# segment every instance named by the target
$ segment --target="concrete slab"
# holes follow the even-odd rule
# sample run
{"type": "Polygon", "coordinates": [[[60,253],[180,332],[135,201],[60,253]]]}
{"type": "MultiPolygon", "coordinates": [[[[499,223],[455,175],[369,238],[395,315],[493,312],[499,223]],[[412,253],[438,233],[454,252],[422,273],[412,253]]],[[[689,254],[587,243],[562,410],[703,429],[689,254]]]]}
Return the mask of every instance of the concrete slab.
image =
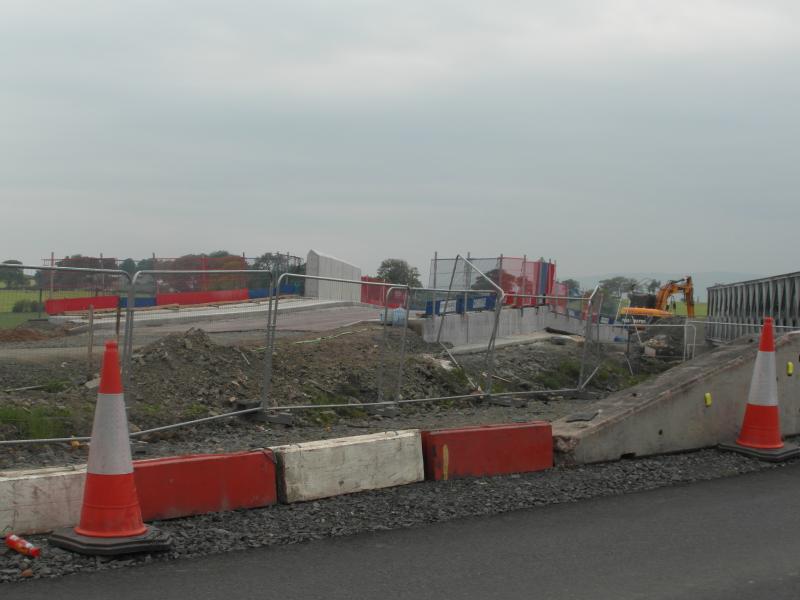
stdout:
{"type": "Polygon", "coordinates": [[[404,430],[287,445],[272,448],[278,462],[278,480],[279,496],[282,502],[288,503],[311,500],[344,494],[405,484],[421,481],[424,477],[421,439],[419,430],[404,430]]]}
{"type": "MultiPolygon", "coordinates": [[[[590,422],[572,421],[567,417],[554,422],[553,427],[556,461],[563,463],[590,463],[616,460],[628,456],[642,456],[710,447],[736,438],[744,414],[758,343],[756,338],[742,340],[737,344],[720,348],[676,367],[647,382],[612,395],[586,407],[599,412],[590,422]],[[711,394],[710,406],[706,401],[706,393],[711,394]]],[[[781,411],[781,427],[784,435],[800,434],[800,379],[786,374],[786,364],[790,361],[797,363],[800,350],[800,332],[787,335],[777,341],[776,350],[778,392],[781,411]]]]}

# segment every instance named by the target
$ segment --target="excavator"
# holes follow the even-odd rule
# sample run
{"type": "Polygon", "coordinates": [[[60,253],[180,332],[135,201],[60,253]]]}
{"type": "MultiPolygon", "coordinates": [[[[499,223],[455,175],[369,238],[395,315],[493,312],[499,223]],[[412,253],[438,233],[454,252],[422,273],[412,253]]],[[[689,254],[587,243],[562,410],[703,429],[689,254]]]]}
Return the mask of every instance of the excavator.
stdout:
{"type": "Polygon", "coordinates": [[[630,305],[621,309],[620,316],[639,321],[643,319],[650,322],[663,318],[673,316],[673,312],[667,311],[671,297],[682,292],[686,306],[688,318],[694,318],[695,312],[692,277],[687,275],[684,279],[667,281],[655,294],[641,293],[630,293],[630,305]]]}

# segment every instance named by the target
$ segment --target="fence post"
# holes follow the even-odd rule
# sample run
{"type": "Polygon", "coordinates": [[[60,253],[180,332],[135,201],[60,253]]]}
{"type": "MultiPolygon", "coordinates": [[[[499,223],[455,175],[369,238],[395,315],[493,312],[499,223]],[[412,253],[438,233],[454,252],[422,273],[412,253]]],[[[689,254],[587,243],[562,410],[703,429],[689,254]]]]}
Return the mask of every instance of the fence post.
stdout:
{"type": "MultiPolygon", "coordinates": [[[[50,280],[49,299],[53,299],[54,287],[54,282],[55,270],[50,270],[50,280]]],[[[51,251],[50,266],[53,267],[55,266],[54,256],[54,252],[51,251]]]]}
{"type": "Polygon", "coordinates": [[[93,356],[94,334],[94,305],[89,305],[88,322],[88,343],[87,380],[92,379],[93,369],[93,356]]]}

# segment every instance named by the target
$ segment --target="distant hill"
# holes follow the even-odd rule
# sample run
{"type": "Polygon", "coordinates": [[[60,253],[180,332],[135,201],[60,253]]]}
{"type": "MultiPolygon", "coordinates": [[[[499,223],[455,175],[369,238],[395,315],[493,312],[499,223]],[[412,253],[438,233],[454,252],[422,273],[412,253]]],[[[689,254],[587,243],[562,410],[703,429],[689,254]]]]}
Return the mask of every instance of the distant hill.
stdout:
{"type": "MultiPolygon", "coordinates": [[[[668,280],[680,279],[688,274],[692,276],[695,288],[695,296],[699,302],[705,302],[707,297],[707,288],[717,284],[733,283],[763,277],[767,275],[749,273],[717,271],[719,272],[679,273],[617,272],[597,275],[571,276],[582,284],[583,289],[595,287],[599,281],[618,276],[624,276],[638,280],[647,279],[657,279],[663,283],[668,280]]],[[[564,276],[560,274],[560,278],[570,278],[564,276]]]]}

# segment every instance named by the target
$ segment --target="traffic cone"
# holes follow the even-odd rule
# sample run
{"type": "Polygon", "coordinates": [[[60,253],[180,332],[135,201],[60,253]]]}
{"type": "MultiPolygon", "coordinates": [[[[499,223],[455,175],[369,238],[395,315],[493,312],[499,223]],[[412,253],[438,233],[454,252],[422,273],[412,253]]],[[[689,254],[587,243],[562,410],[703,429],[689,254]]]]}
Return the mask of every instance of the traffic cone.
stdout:
{"type": "Polygon", "coordinates": [[[124,396],[121,380],[117,342],[107,341],[105,350],[95,412],[80,521],[77,527],[56,532],[49,538],[53,544],[69,550],[85,554],[112,555],[136,552],[168,550],[171,538],[155,529],[144,525],[135,484],[124,396]]]}
{"type": "Polygon", "coordinates": [[[720,444],[721,448],[765,460],[776,462],[800,455],[800,447],[784,443],[781,436],[779,407],[777,389],[777,380],[773,318],[765,317],[762,329],[759,348],[754,367],[745,414],[738,438],[733,444],[720,444]]]}

